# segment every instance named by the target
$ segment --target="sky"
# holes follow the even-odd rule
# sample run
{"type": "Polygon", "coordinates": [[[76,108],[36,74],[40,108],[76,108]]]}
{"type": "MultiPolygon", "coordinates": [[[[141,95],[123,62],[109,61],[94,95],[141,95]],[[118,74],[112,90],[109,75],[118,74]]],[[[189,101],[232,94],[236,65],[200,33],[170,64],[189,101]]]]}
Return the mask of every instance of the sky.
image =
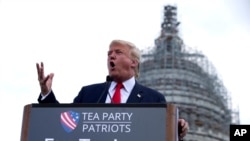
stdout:
{"type": "Polygon", "coordinates": [[[206,56],[214,66],[232,98],[232,107],[239,111],[241,124],[250,124],[250,115],[248,111],[250,94],[249,86],[250,74],[250,67],[248,61],[250,58],[249,52],[250,42],[250,19],[248,14],[250,11],[250,1],[246,0],[151,0],[144,1],[138,0],[92,0],[90,1],[79,0],[0,0],[0,105],[2,113],[5,115],[0,117],[3,127],[11,125],[15,129],[9,128],[0,128],[1,137],[5,137],[11,140],[20,140],[23,109],[26,104],[37,103],[37,99],[40,91],[35,64],[42,61],[45,65],[45,73],[47,74],[51,72],[55,73],[52,87],[58,99],[61,103],[70,103],[77,94],[82,86],[90,84],[104,81],[107,74],[107,68],[106,61],[108,46],[112,39],[123,39],[133,42],[141,50],[154,46],[154,40],[160,35],[161,25],[163,18],[163,9],[165,5],[170,4],[177,6],[178,15],[178,19],[181,23],[179,27],[181,36],[186,46],[199,50],[206,56]]]}

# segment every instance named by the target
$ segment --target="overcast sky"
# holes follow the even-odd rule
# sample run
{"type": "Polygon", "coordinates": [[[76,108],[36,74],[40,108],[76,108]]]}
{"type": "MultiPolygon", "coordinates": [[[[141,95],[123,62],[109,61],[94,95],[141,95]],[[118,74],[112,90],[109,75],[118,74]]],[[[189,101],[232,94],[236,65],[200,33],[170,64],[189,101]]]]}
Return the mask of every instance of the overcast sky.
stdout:
{"type": "Polygon", "coordinates": [[[45,73],[47,74],[51,72],[55,73],[53,88],[59,101],[63,103],[70,103],[77,94],[83,85],[104,81],[107,74],[106,60],[108,45],[112,39],[124,39],[135,43],[141,50],[154,45],[154,39],[158,37],[160,33],[160,27],[163,20],[163,9],[166,4],[175,4],[178,9],[178,16],[180,23],[180,35],[187,46],[194,48],[203,52],[214,65],[218,73],[232,97],[234,109],[239,107],[241,124],[250,124],[249,104],[250,92],[249,88],[250,72],[249,62],[250,58],[249,52],[250,42],[250,20],[249,16],[250,2],[246,0],[181,0],[177,1],[159,0],[149,0],[145,1],[137,0],[93,0],[89,1],[83,0],[0,0],[0,104],[3,115],[0,117],[3,127],[10,125],[15,128],[0,128],[1,137],[4,136],[11,140],[19,140],[20,138],[23,107],[27,104],[33,103],[37,103],[37,98],[40,91],[37,79],[35,63],[43,61],[45,65],[45,73]],[[11,133],[11,136],[1,133],[11,133]]]}

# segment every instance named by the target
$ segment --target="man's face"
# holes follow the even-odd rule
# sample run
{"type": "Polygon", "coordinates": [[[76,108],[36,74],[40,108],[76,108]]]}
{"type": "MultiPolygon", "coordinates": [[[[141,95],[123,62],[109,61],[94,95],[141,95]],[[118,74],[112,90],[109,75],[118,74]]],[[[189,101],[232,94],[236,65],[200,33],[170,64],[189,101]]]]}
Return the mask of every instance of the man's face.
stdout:
{"type": "Polygon", "coordinates": [[[109,74],[115,81],[123,81],[128,79],[134,76],[134,68],[136,64],[131,57],[130,51],[128,47],[120,44],[112,44],[114,45],[110,46],[108,53],[108,60],[107,62],[109,74]]]}

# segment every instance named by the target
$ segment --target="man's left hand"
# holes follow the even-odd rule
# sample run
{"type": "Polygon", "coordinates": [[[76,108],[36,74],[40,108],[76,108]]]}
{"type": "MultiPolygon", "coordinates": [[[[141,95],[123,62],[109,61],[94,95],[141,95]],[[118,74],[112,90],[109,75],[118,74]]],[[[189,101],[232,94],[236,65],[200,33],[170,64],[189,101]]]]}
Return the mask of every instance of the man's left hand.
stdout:
{"type": "Polygon", "coordinates": [[[187,122],[183,119],[179,119],[178,122],[178,126],[179,130],[178,128],[179,134],[178,132],[180,139],[184,139],[182,138],[187,134],[189,127],[188,122],[187,122]]]}

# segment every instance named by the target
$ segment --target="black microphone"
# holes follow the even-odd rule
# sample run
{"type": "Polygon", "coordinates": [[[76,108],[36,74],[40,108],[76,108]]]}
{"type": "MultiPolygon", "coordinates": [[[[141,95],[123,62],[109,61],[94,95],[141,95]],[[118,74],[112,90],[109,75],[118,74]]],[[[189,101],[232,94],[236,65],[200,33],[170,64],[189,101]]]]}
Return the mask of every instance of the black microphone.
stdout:
{"type": "MultiPolygon", "coordinates": [[[[105,94],[105,93],[109,88],[111,84],[112,80],[113,81],[112,77],[110,77],[109,74],[106,78],[105,87],[102,93],[101,94],[100,98],[98,99],[97,103],[101,103],[100,102],[102,98],[105,94]]],[[[108,93],[109,97],[111,98],[110,94],[109,95],[109,91],[108,93]]],[[[111,99],[111,103],[112,103],[112,99],[111,99]]]]}

